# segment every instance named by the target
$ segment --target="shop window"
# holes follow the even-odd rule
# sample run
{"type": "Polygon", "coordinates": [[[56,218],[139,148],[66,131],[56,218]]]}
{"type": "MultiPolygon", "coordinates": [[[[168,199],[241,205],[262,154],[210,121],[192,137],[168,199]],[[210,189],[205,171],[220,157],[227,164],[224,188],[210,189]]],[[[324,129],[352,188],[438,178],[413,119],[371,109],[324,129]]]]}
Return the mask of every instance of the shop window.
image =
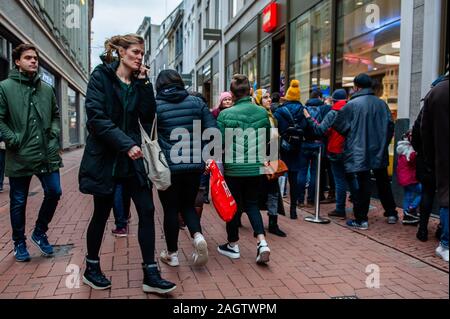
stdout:
{"type": "Polygon", "coordinates": [[[250,82],[251,87],[255,89],[259,88],[258,87],[257,80],[257,50],[256,48],[245,54],[243,55],[241,59],[241,73],[247,76],[250,82]]]}
{"type": "Polygon", "coordinates": [[[338,3],[336,63],[336,86],[346,88],[351,95],[353,91],[353,80],[359,73],[367,73],[375,80],[379,81],[383,89],[380,96],[389,106],[395,119],[397,115],[398,87],[398,79],[400,59],[400,28],[401,0],[384,0],[366,1],[340,0],[338,3]]]}
{"type": "Polygon", "coordinates": [[[72,145],[79,144],[79,97],[77,92],[69,87],[67,92],[68,96],[68,110],[69,132],[69,143],[72,145]]]}
{"type": "Polygon", "coordinates": [[[230,3],[230,20],[237,16],[239,12],[243,9],[248,0],[231,0],[230,3]]]}
{"type": "Polygon", "coordinates": [[[269,40],[265,42],[265,43],[261,45],[260,52],[260,59],[261,69],[260,80],[261,82],[260,87],[266,89],[270,89],[271,87],[272,62],[272,44],[271,40],[269,40]]]}
{"type": "Polygon", "coordinates": [[[331,45],[332,31],[331,20],[332,16],[331,7],[331,1],[324,1],[301,16],[291,24],[291,52],[290,75],[290,80],[295,79],[299,80],[302,94],[301,101],[306,102],[309,98],[312,91],[319,89],[323,92],[325,96],[330,95],[331,77],[331,45]]]}
{"type": "Polygon", "coordinates": [[[233,76],[240,73],[239,69],[240,63],[239,65],[239,60],[234,61],[234,62],[227,66],[226,71],[226,90],[229,90],[233,76]]]}
{"type": "Polygon", "coordinates": [[[220,95],[219,87],[220,85],[220,75],[219,73],[215,73],[213,76],[212,91],[212,99],[210,107],[212,109],[216,108],[215,107],[218,103],[220,95]]]}

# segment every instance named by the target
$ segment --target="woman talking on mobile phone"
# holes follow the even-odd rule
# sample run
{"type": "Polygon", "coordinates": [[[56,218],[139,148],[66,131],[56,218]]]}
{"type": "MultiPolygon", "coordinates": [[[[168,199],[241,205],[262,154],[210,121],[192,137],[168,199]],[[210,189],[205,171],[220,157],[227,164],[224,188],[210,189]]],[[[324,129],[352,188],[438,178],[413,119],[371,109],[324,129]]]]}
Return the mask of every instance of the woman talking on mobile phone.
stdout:
{"type": "Polygon", "coordinates": [[[94,70],[88,85],[86,100],[87,128],[89,132],[79,174],[80,192],[94,196],[94,212],[87,233],[87,245],[86,268],[83,278],[83,282],[93,288],[101,290],[111,288],[111,283],[101,271],[99,253],[106,225],[114,200],[114,189],[117,184],[121,184],[131,197],[135,204],[139,219],[138,237],[143,259],[144,282],[143,287],[144,292],[167,293],[176,289],[176,285],[161,278],[154,256],[155,246],[154,204],[152,194],[152,186],[147,177],[143,160],[143,153],[140,147],[141,143],[140,123],[149,132],[155,116],[156,106],[152,85],[147,78],[147,70],[142,64],[144,52],[144,40],[139,36],[131,34],[123,36],[115,36],[105,42],[105,53],[102,57],[103,63],[94,70]]]}

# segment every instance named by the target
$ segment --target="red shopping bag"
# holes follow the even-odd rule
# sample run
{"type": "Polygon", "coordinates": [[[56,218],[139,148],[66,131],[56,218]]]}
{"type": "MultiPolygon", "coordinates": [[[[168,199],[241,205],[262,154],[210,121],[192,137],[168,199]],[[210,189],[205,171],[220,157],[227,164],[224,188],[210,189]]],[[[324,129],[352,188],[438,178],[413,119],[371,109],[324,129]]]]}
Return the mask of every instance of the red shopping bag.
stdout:
{"type": "Polygon", "coordinates": [[[211,195],[213,204],[215,208],[221,219],[226,222],[230,222],[234,217],[237,211],[237,204],[229,189],[221,172],[216,162],[212,161],[209,168],[211,175],[211,195]]]}

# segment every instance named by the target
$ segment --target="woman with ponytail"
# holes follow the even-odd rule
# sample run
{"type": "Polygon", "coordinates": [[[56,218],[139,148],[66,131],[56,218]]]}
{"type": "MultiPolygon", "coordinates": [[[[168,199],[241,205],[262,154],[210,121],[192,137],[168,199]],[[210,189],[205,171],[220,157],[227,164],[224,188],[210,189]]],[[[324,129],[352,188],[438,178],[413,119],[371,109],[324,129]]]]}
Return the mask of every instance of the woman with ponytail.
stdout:
{"type": "Polygon", "coordinates": [[[167,293],[175,289],[176,285],[161,278],[154,256],[155,246],[154,206],[151,183],[147,177],[141,147],[140,123],[149,134],[157,110],[152,86],[147,77],[148,70],[142,65],[144,50],[144,41],[140,36],[132,35],[115,36],[105,42],[105,53],[102,57],[103,63],[94,69],[88,86],[85,107],[86,107],[88,136],[79,174],[80,192],[94,196],[94,212],[87,233],[87,246],[86,269],[83,278],[84,283],[95,289],[103,290],[111,288],[111,283],[101,271],[99,253],[107,221],[114,202],[114,191],[117,185],[122,185],[126,196],[130,196],[134,203],[139,217],[138,237],[143,259],[144,282],[143,287],[144,292],[167,293]]]}

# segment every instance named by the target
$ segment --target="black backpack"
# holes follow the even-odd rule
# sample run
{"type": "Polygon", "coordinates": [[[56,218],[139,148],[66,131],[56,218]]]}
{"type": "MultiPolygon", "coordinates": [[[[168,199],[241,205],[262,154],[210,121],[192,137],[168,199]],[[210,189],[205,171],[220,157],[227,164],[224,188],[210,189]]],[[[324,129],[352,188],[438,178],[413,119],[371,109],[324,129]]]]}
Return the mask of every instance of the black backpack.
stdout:
{"type": "MultiPolygon", "coordinates": [[[[296,120],[288,108],[284,107],[281,113],[284,118],[289,122],[289,126],[281,135],[281,149],[286,152],[290,153],[295,152],[299,152],[303,143],[305,139],[305,134],[304,130],[307,126],[305,122],[303,121],[296,120]]],[[[300,106],[299,112],[303,112],[303,106],[300,106]]]]}

